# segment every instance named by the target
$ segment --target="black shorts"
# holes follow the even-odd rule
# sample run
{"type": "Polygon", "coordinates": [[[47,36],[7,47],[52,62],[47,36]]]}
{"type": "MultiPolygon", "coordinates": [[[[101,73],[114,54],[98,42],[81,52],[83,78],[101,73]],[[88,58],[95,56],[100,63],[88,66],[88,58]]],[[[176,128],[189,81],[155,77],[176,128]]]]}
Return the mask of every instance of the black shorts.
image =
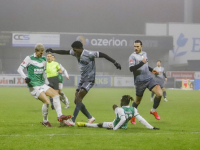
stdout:
{"type": "Polygon", "coordinates": [[[59,80],[57,76],[53,77],[51,77],[47,78],[49,82],[50,86],[51,87],[56,90],[59,90],[59,80]]]}

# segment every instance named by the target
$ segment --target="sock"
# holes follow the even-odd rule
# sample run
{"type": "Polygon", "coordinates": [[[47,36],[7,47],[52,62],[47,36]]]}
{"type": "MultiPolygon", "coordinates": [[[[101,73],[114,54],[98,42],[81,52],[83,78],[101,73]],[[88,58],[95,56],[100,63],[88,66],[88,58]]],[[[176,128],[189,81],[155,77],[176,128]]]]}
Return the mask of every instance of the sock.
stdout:
{"type": "Polygon", "coordinates": [[[134,101],[132,105],[132,106],[136,108],[137,108],[139,104],[136,104],[134,101]]]}
{"type": "Polygon", "coordinates": [[[91,123],[85,123],[85,126],[90,127],[94,127],[98,128],[97,123],[89,124],[91,123]]]}
{"type": "Polygon", "coordinates": [[[48,110],[49,104],[43,104],[42,107],[43,120],[44,122],[48,122],[48,110]]]}
{"type": "Polygon", "coordinates": [[[66,105],[70,104],[69,103],[69,101],[65,94],[62,92],[60,94],[62,100],[61,101],[66,105]]]}
{"type": "Polygon", "coordinates": [[[59,95],[57,95],[53,97],[53,101],[54,107],[57,113],[57,117],[60,117],[62,114],[61,106],[60,102],[59,95]]]}
{"type": "Polygon", "coordinates": [[[153,111],[159,106],[161,98],[157,98],[155,95],[153,106],[152,110],[153,108],[154,110],[153,111]]]}
{"type": "Polygon", "coordinates": [[[154,94],[155,93],[151,92],[151,98],[153,98],[154,94]]]}
{"type": "Polygon", "coordinates": [[[163,91],[163,97],[166,98],[166,91],[163,91]]]}
{"type": "Polygon", "coordinates": [[[54,98],[50,97],[50,103],[52,104],[50,105],[54,107],[53,103],[53,99],[54,98]]]}
{"type": "Polygon", "coordinates": [[[81,111],[88,119],[92,118],[92,117],[88,111],[83,103],[82,104],[81,111]]]}
{"type": "Polygon", "coordinates": [[[75,122],[77,116],[79,112],[79,109],[80,111],[83,105],[83,103],[82,102],[78,102],[77,104],[76,102],[76,106],[75,109],[73,113],[72,121],[75,122]]]}

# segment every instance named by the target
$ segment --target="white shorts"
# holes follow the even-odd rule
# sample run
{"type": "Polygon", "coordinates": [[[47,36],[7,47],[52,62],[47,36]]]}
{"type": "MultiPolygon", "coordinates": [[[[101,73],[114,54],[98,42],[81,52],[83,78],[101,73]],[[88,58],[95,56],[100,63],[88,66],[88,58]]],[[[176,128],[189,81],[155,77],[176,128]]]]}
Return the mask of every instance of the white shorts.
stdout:
{"type": "Polygon", "coordinates": [[[59,83],[59,88],[60,90],[63,89],[63,83],[59,83]]]}
{"type": "Polygon", "coordinates": [[[45,94],[46,92],[50,87],[45,84],[41,86],[29,87],[28,87],[31,94],[33,96],[37,99],[38,99],[38,98],[40,94],[40,93],[44,92],[45,94]]]}

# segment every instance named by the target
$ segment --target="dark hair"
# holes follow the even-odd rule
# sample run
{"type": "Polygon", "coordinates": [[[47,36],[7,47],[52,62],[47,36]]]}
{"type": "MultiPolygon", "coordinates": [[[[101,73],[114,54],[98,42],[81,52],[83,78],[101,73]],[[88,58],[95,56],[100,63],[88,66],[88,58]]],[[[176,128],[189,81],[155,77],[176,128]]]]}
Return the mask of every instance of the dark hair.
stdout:
{"type": "Polygon", "coordinates": [[[137,40],[133,43],[140,43],[141,47],[142,45],[142,41],[141,40],[137,40]]]}
{"type": "Polygon", "coordinates": [[[52,54],[52,57],[53,55],[55,59],[55,55],[52,54]]]}
{"type": "Polygon", "coordinates": [[[129,105],[131,99],[132,101],[133,99],[131,96],[127,95],[123,95],[121,99],[121,101],[122,101],[124,105],[129,105]]]}
{"type": "Polygon", "coordinates": [[[79,48],[77,49],[82,48],[83,48],[83,45],[80,41],[76,41],[72,43],[71,47],[74,48],[79,48]]]}
{"type": "Polygon", "coordinates": [[[161,63],[161,60],[158,60],[156,61],[161,63]]]}

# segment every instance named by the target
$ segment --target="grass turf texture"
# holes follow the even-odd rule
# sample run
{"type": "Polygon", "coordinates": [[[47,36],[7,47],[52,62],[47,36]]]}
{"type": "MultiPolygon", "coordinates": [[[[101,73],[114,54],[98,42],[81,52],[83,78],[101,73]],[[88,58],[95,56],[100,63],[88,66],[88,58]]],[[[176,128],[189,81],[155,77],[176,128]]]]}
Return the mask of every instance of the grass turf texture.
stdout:
{"type": "MultiPolygon", "coordinates": [[[[140,115],[142,116],[152,125],[161,129],[159,130],[150,130],[148,129],[136,120],[137,125],[128,124],[128,129],[124,130],[121,129],[116,131],[108,130],[104,128],[71,127],[58,127],[59,123],[56,119],[56,111],[49,108],[49,121],[55,127],[51,128],[48,128],[41,125],[42,117],[42,103],[32,97],[29,93],[27,88],[23,87],[0,87],[0,150],[23,150],[27,149],[32,150],[42,150],[46,149],[50,150],[57,149],[99,149],[104,150],[121,149],[152,150],[196,150],[200,149],[200,145],[199,141],[200,137],[200,129],[199,108],[200,104],[199,95],[199,91],[167,90],[167,94],[168,102],[164,102],[163,97],[159,107],[157,110],[162,120],[157,121],[149,112],[153,104],[150,100],[150,92],[146,90],[142,101],[138,108],[140,115]]],[[[113,104],[119,104],[122,95],[129,94],[135,98],[135,92],[133,88],[115,88],[93,88],[84,99],[83,101],[89,111],[96,119],[96,123],[106,121],[110,122],[116,117],[112,109],[113,104]]],[[[73,104],[75,88],[64,88],[64,91],[71,102],[69,109],[63,109],[63,114],[72,114],[75,107],[74,102],[73,104]]],[[[88,120],[80,111],[76,121],[86,122],[88,120]]]]}

